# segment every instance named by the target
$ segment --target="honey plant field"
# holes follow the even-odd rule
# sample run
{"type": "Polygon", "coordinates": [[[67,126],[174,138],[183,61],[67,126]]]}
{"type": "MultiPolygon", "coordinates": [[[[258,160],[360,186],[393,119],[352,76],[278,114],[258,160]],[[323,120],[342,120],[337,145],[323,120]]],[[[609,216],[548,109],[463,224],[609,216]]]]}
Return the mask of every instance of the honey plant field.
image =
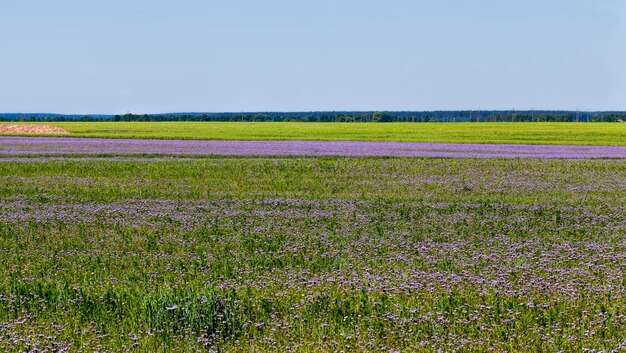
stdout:
{"type": "Polygon", "coordinates": [[[0,351],[62,352],[119,351],[155,352],[222,351],[243,352],[418,351],[623,351],[626,345],[626,163],[618,160],[581,161],[528,159],[311,158],[210,158],[192,161],[27,161],[0,163],[0,351]]]}

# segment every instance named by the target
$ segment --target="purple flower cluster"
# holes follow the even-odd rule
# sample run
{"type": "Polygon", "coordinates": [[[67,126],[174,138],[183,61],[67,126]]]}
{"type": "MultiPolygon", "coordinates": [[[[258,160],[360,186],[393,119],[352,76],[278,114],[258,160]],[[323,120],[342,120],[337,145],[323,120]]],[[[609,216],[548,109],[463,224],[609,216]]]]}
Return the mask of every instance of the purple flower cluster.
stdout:
{"type": "MultiPolygon", "coordinates": [[[[0,203],[0,223],[22,227],[31,225],[72,228],[82,224],[113,230],[134,229],[153,229],[172,234],[161,239],[186,248],[196,241],[179,235],[217,226],[229,229],[233,237],[222,241],[237,243],[248,237],[283,238],[280,248],[266,247],[260,243],[249,249],[239,246],[230,253],[238,261],[241,281],[224,281],[218,285],[223,288],[242,289],[251,286],[289,292],[298,287],[331,290],[339,284],[374,292],[401,293],[426,291],[449,292],[474,288],[483,293],[496,292],[505,297],[531,298],[538,296],[577,300],[583,295],[603,295],[610,289],[614,298],[626,298],[626,291],[622,286],[622,264],[626,265],[626,242],[622,238],[626,231],[626,207],[505,205],[487,206],[478,204],[438,203],[419,203],[381,204],[374,202],[337,200],[316,201],[280,200],[229,200],[194,202],[159,200],[136,200],[107,204],[85,203],[65,204],[12,201],[0,203]],[[331,272],[327,270],[305,275],[299,271],[274,269],[271,273],[259,272],[252,264],[261,257],[289,263],[296,257],[312,258],[345,262],[346,268],[331,272]],[[375,259],[374,263],[385,262],[386,271],[380,271],[368,263],[375,259]],[[384,234],[374,236],[377,227],[384,227],[384,234]],[[329,224],[335,224],[336,229],[329,230],[329,224]],[[559,242],[544,240],[553,238],[559,242]]],[[[110,248],[89,248],[89,254],[108,257],[110,248]]],[[[58,256],[71,258],[87,254],[62,251],[58,256]]],[[[105,235],[94,234],[88,243],[99,244],[105,235]]],[[[182,280],[191,274],[182,272],[177,274],[182,280]]]]}
{"type": "Polygon", "coordinates": [[[532,158],[563,159],[626,158],[626,146],[589,146],[466,144],[423,143],[379,142],[364,142],[342,141],[335,142],[319,141],[209,141],[187,140],[155,140],[76,138],[14,137],[0,137],[0,154],[13,156],[35,154],[120,154],[214,155],[245,155],[256,156],[261,155],[284,156],[356,156],[406,157],[471,158],[532,158]]]}

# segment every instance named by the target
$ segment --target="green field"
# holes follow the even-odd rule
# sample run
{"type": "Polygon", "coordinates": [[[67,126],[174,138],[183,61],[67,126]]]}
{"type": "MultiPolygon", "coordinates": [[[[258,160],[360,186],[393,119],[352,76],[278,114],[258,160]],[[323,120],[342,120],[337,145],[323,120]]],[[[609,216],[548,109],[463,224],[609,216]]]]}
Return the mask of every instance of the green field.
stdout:
{"type": "Polygon", "coordinates": [[[626,164],[620,161],[481,160],[372,158],[246,159],[217,158],[198,161],[69,161],[0,163],[0,351],[216,352],[447,351],[479,352],[490,351],[554,352],[559,351],[621,351],[626,339],[626,241],[626,164]]]}
{"type": "Polygon", "coordinates": [[[386,123],[260,123],[170,122],[65,122],[67,123],[49,123],[67,130],[77,137],[133,138],[152,139],[199,139],[222,140],[334,140],[367,141],[429,142],[464,143],[548,144],[595,145],[626,145],[626,124],[616,123],[386,123]]]}

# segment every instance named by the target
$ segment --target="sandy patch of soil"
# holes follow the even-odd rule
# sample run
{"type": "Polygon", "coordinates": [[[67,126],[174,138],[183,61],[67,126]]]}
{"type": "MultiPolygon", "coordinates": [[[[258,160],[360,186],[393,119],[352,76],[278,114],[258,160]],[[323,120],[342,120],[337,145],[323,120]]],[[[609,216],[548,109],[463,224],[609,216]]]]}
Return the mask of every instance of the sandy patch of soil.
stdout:
{"type": "Polygon", "coordinates": [[[30,125],[4,124],[0,124],[0,134],[69,134],[69,132],[63,129],[49,125],[44,125],[34,124],[30,125]]]}

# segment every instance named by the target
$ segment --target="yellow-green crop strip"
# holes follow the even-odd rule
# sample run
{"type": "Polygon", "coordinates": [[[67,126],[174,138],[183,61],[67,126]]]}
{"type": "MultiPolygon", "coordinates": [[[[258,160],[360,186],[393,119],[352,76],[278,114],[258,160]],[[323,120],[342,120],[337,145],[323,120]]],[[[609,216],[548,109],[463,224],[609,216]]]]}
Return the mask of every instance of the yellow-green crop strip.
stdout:
{"type": "Polygon", "coordinates": [[[307,140],[330,141],[386,141],[409,142],[475,143],[530,144],[588,145],[626,145],[626,124],[618,123],[279,123],[205,122],[55,122],[47,124],[63,128],[72,134],[63,136],[82,137],[156,139],[240,140],[307,140]]]}

